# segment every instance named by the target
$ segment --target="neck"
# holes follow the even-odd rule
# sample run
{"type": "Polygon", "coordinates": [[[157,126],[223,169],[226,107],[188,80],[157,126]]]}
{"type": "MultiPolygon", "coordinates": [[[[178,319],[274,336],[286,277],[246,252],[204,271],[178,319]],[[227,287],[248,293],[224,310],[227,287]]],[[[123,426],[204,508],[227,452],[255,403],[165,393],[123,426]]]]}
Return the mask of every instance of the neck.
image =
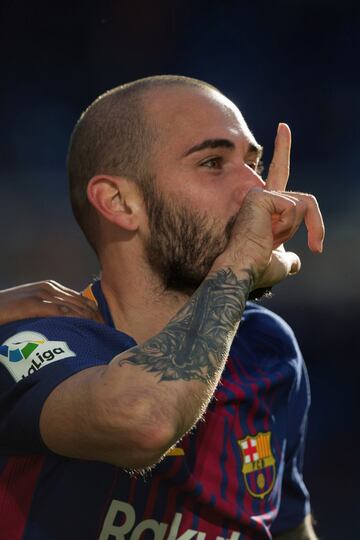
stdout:
{"type": "MultiPolygon", "coordinates": [[[[189,299],[189,295],[172,291],[165,291],[160,280],[145,263],[134,265],[128,257],[127,260],[117,257],[107,257],[106,261],[102,260],[102,276],[101,281],[102,289],[111,312],[115,326],[119,330],[131,336],[137,343],[141,344],[162,330],[170,320],[189,299]],[[117,263],[121,260],[121,266],[117,263]]],[[[139,261],[138,257],[133,257],[132,260],[139,261]]]]}

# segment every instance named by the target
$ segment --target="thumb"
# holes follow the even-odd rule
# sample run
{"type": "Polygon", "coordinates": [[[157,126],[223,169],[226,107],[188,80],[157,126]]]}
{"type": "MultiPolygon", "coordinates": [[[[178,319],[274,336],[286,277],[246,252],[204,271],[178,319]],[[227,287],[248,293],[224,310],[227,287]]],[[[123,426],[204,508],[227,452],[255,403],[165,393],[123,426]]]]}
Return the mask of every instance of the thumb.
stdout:
{"type": "Polygon", "coordinates": [[[300,271],[301,263],[298,255],[292,252],[287,252],[281,248],[276,250],[273,250],[269,264],[265,271],[262,275],[260,279],[256,284],[256,288],[263,288],[270,287],[284,280],[290,275],[295,275],[300,271]]]}
{"type": "Polygon", "coordinates": [[[301,267],[301,263],[300,259],[297,254],[296,254],[292,252],[283,252],[286,257],[289,270],[288,275],[295,275],[300,271],[301,267]]]}
{"type": "Polygon", "coordinates": [[[281,261],[285,268],[286,275],[295,275],[300,271],[301,267],[301,261],[298,255],[292,252],[286,251],[283,244],[280,244],[272,253],[272,259],[276,259],[280,263],[281,261]]]}
{"type": "Polygon", "coordinates": [[[299,257],[296,253],[287,251],[283,249],[277,249],[272,252],[272,256],[270,265],[274,274],[278,274],[279,278],[279,281],[281,281],[289,275],[296,275],[300,271],[301,267],[301,262],[299,257]]]}

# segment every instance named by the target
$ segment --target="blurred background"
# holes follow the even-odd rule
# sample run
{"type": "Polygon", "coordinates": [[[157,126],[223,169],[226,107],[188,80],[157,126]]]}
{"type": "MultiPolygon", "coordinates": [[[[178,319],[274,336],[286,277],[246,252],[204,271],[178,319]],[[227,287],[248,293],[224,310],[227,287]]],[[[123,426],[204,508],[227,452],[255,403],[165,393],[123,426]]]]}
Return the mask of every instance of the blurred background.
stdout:
{"type": "Polygon", "coordinates": [[[311,380],[313,400],[305,461],[305,478],[312,495],[313,512],[318,524],[320,538],[326,540],[360,539],[359,476],[359,429],[357,417],[360,364],[359,344],[360,294],[358,279],[360,268],[358,232],[360,228],[358,163],[360,136],[359,2],[312,0],[245,2],[230,0],[117,0],[65,2],[2,0],[0,4],[0,160],[1,288],[50,277],[78,289],[83,288],[98,271],[97,262],[73,220],[68,203],[65,158],[70,133],[82,110],[99,94],[116,85],[147,75],[169,73],[192,76],[212,83],[238,104],[258,141],[265,146],[265,166],[270,162],[277,123],[285,120],[293,130],[292,174],[289,189],[313,192],[321,204],[327,227],[326,250],[321,257],[307,251],[304,231],[288,247],[301,255],[303,265],[300,275],[275,288],[273,298],[265,304],[283,316],[294,328],[306,359],[311,380]]]}

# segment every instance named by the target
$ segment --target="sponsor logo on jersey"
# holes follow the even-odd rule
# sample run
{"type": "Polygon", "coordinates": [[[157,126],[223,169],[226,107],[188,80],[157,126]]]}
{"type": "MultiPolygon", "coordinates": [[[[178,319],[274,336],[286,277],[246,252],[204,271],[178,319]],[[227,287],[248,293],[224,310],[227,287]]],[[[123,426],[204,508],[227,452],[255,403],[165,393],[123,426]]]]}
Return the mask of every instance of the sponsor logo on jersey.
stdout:
{"type": "MultiPolygon", "coordinates": [[[[140,540],[144,532],[152,533],[153,540],[190,540],[194,539],[199,540],[205,540],[210,537],[204,532],[193,529],[187,529],[179,533],[183,516],[182,513],[176,513],[174,517],[170,523],[159,522],[153,519],[148,519],[140,521],[136,523],[136,515],[135,508],[130,504],[126,502],[114,499],[111,503],[104,521],[103,527],[98,540],[140,540]]],[[[229,537],[217,536],[215,539],[212,535],[211,540],[240,540],[241,536],[239,532],[232,531],[229,537]]]]}
{"type": "Polygon", "coordinates": [[[18,381],[37,371],[46,365],[67,358],[77,356],[70,349],[66,342],[58,341],[51,341],[41,334],[36,332],[28,331],[18,333],[7,340],[0,346],[0,361],[7,369],[16,381],[18,381]]]}
{"type": "Polygon", "coordinates": [[[275,459],[272,452],[270,442],[271,436],[271,432],[264,433],[260,432],[254,436],[248,436],[245,438],[237,441],[242,453],[242,472],[244,477],[245,485],[249,493],[254,497],[262,499],[273,490],[276,474],[276,470],[275,459]]]}

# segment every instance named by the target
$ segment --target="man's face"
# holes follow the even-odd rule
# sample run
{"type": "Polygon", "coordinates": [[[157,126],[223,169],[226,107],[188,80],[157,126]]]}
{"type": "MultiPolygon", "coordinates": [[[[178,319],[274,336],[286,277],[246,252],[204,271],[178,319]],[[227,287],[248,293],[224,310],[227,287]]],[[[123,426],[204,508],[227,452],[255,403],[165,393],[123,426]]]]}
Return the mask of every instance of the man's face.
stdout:
{"type": "Polygon", "coordinates": [[[190,293],[199,286],[208,273],[216,257],[224,251],[229,240],[233,226],[245,195],[252,187],[263,187],[264,183],[256,173],[261,155],[261,149],[250,132],[240,112],[231,102],[215,91],[180,88],[160,92],[151,102],[149,109],[150,118],[154,121],[160,134],[155,146],[151,167],[153,173],[152,186],[146,196],[149,232],[145,244],[146,254],[151,267],[161,278],[165,288],[190,293]]]}

